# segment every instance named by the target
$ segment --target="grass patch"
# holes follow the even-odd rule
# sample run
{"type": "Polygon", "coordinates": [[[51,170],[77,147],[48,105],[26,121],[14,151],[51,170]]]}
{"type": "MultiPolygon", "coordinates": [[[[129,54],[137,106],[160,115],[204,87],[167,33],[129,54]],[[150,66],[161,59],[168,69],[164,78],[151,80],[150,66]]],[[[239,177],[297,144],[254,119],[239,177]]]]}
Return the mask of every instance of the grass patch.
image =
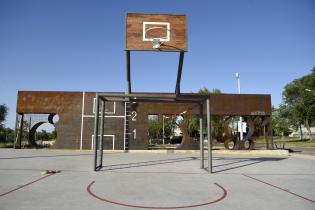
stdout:
{"type": "Polygon", "coordinates": [[[0,142],[0,148],[13,148],[13,142],[0,142]]]}
{"type": "Polygon", "coordinates": [[[274,143],[281,142],[285,143],[286,146],[304,147],[315,147],[315,140],[311,141],[308,139],[304,139],[300,140],[302,139],[292,138],[274,138],[274,143]]]}

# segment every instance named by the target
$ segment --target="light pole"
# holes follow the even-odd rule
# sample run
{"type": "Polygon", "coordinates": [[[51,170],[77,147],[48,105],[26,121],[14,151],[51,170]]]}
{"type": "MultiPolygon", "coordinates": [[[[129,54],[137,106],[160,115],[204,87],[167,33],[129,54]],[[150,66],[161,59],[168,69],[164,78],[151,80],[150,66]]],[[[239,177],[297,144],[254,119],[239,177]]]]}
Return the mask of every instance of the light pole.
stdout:
{"type": "MultiPolygon", "coordinates": [[[[238,123],[240,127],[239,132],[240,130],[240,140],[243,140],[243,127],[242,116],[240,116],[239,123],[238,123]]],[[[235,75],[236,76],[238,89],[238,94],[241,94],[240,79],[240,75],[237,71],[235,75]]]]}

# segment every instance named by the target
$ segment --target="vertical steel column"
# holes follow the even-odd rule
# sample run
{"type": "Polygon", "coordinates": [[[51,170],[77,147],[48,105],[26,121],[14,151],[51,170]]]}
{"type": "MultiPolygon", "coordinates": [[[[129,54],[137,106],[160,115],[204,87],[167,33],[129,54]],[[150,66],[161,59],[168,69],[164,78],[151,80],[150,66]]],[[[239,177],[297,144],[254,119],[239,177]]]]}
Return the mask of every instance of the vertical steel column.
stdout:
{"type": "Polygon", "coordinates": [[[266,133],[266,124],[264,124],[263,127],[263,132],[264,138],[266,145],[266,149],[268,146],[267,147],[268,144],[268,135],[266,133]]]}
{"type": "Polygon", "coordinates": [[[211,173],[212,173],[212,146],[211,129],[211,122],[210,115],[211,117],[210,110],[210,100],[209,97],[206,101],[207,109],[207,128],[208,144],[208,172],[211,173]]]}
{"type": "Polygon", "coordinates": [[[18,147],[16,148],[21,148],[21,146],[23,131],[24,113],[22,113],[20,124],[19,132],[18,141],[17,139],[18,143],[17,141],[18,147]]]}
{"type": "Polygon", "coordinates": [[[95,154],[94,159],[94,171],[98,170],[97,169],[97,156],[98,140],[98,136],[99,120],[99,97],[98,93],[96,93],[96,97],[95,110],[95,118],[94,127],[95,125],[94,130],[94,150],[95,154]]]}
{"type": "Polygon", "coordinates": [[[105,115],[104,117],[105,111],[105,100],[102,98],[101,97],[102,101],[101,114],[101,123],[100,127],[101,129],[100,136],[101,134],[100,139],[100,151],[101,155],[100,160],[100,167],[102,167],[103,163],[103,145],[104,129],[104,121],[105,115]]]}
{"type": "Polygon", "coordinates": [[[127,79],[126,84],[126,93],[129,94],[131,93],[131,83],[130,68],[130,52],[128,49],[126,52],[126,78],[127,76],[126,81],[127,79]]]}
{"type": "Polygon", "coordinates": [[[270,142],[268,139],[268,149],[274,149],[273,134],[272,118],[272,115],[270,115],[269,126],[270,133],[271,137],[270,142]]]}
{"type": "Polygon", "coordinates": [[[203,169],[204,167],[204,146],[203,129],[203,104],[200,104],[200,117],[199,115],[200,127],[199,131],[200,135],[200,168],[203,169]]]}
{"type": "Polygon", "coordinates": [[[180,86],[182,71],[184,56],[184,52],[180,52],[180,55],[178,69],[177,78],[176,85],[175,94],[178,95],[180,94],[180,86]]]}
{"type": "Polygon", "coordinates": [[[17,147],[16,148],[18,133],[18,113],[16,113],[15,129],[14,132],[14,141],[13,148],[16,149],[17,147]]]}

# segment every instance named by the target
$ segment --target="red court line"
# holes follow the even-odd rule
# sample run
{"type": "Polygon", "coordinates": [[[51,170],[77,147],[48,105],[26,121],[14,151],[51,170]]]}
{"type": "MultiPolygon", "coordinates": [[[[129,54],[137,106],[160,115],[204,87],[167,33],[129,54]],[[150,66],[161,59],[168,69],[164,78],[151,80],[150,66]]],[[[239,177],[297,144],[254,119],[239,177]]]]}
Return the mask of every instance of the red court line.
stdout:
{"type": "Polygon", "coordinates": [[[25,187],[30,185],[34,183],[44,179],[54,174],[49,174],[45,176],[35,180],[26,184],[20,186],[4,193],[0,194],[0,197],[11,193],[25,187]]]}
{"type": "Polygon", "coordinates": [[[290,190],[284,189],[282,188],[266,182],[250,176],[245,174],[242,174],[245,176],[252,179],[265,184],[278,189],[293,195],[308,201],[315,203],[315,201],[300,195],[289,191],[290,190]]]}
{"type": "Polygon", "coordinates": [[[160,207],[154,206],[148,206],[134,205],[113,201],[103,198],[100,197],[93,192],[91,188],[92,188],[92,186],[95,182],[96,181],[92,181],[87,187],[87,192],[92,196],[102,201],[122,206],[134,208],[156,209],[177,209],[186,208],[190,208],[208,205],[218,202],[226,198],[227,194],[227,190],[223,187],[217,183],[213,183],[217,186],[223,191],[223,193],[220,197],[215,200],[209,202],[191,205],[183,206],[160,207]]]}

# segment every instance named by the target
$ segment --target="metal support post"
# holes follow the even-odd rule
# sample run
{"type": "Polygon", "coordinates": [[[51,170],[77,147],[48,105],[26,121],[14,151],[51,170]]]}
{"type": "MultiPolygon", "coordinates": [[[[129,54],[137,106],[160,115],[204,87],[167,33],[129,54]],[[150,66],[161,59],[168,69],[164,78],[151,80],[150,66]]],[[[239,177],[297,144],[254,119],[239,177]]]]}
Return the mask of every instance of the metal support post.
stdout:
{"type": "Polygon", "coordinates": [[[127,94],[131,94],[131,83],[130,68],[130,52],[128,49],[126,52],[126,77],[127,75],[126,81],[127,79],[126,84],[126,92],[127,94]]]}
{"type": "Polygon", "coordinates": [[[13,148],[16,149],[17,149],[17,145],[15,144],[17,144],[18,130],[18,112],[16,115],[15,127],[14,134],[14,141],[13,148]]]}
{"type": "Polygon", "coordinates": [[[17,147],[15,148],[21,148],[22,139],[23,131],[24,113],[22,113],[20,124],[18,137],[17,142],[17,147]]]}
{"type": "Polygon", "coordinates": [[[210,101],[209,97],[206,101],[207,109],[207,128],[208,144],[208,172],[211,173],[212,173],[212,146],[211,129],[210,108],[210,101]]]}
{"type": "Polygon", "coordinates": [[[270,135],[270,139],[268,141],[268,149],[274,149],[273,134],[272,118],[272,115],[270,115],[269,125],[270,135]]]}
{"type": "Polygon", "coordinates": [[[178,69],[177,78],[176,85],[175,94],[178,95],[180,94],[180,86],[182,71],[183,64],[184,58],[184,52],[180,52],[180,55],[178,69]]]}
{"type": "Polygon", "coordinates": [[[162,132],[163,136],[162,143],[164,146],[165,142],[165,132],[164,125],[165,127],[164,119],[164,115],[162,115],[162,119],[163,117],[162,122],[162,132]]]}
{"type": "Polygon", "coordinates": [[[199,131],[200,135],[200,168],[203,169],[204,167],[204,146],[203,129],[203,106],[204,105],[200,104],[200,114],[199,119],[200,123],[200,127],[199,131]]]}
{"type": "Polygon", "coordinates": [[[94,152],[95,154],[94,159],[94,171],[97,171],[97,157],[98,141],[98,136],[99,120],[99,97],[98,93],[96,93],[96,97],[95,110],[95,118],[94,127],[95,125],[94,130],[94,152]]]}
{"type": "Polygon", "coordinates": [[[266,126],[264,123],[263,130],[264,139],[266,144],[266,148],[267,148],[268,142],[268,136],[266,132],[266,126]]]}
{"type": "Polygon", "coordinates": [[[100,136],[101,134],[100,139],[100,150],[101,154],[100,161],[100,167],[102,167],[103,161],[103,146],[104,130],[104,121],[105,115],[104,117],[105,113],[105,100],[102,99],[101,115],[101,123],[100,127],[101,129],[100,136]]]}

